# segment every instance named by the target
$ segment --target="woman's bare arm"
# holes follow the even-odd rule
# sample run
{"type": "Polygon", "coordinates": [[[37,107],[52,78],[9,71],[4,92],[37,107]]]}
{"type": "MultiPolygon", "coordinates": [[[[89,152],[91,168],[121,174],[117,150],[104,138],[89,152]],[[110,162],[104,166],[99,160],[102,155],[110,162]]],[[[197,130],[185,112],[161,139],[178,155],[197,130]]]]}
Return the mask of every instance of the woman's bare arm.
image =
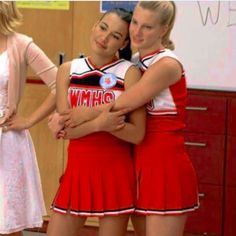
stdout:
{"type": "Polygon", "coordinates": [[[182,70],[181,66],[178,61],[174,59],[169,57],[165,57],[148,68],[148,69],[142,76],[142,77],[138,83],[131,87],[120,96],[115,102],[114,109],[117,110],[124,108],[129,108],[133,110],[144,105],[149,102],[152,98],[156,96],[162,91],[178,81],[181,78],[182,70]]]}

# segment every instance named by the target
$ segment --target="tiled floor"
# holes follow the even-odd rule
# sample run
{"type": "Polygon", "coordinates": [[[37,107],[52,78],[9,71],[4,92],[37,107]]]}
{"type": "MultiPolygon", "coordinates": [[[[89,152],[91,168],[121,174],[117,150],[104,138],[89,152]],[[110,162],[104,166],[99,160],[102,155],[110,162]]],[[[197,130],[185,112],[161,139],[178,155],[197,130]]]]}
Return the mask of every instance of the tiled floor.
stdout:
{"type": "MultiPolygon", "coordinates": [[[[97,236],[97,231],[95,230],[90,229],[88,230],[84,230],[83,233],[82,231],[80,235],[83,236],[97,236]]],[[[24,231],[24,236],[46,236],[46,234],[45,233],[41,233],[35,232],[24,231]]],[[[184,234],[184,236],[200,236],[202,235],[190,234],[184,234]]],[[[134,233],[130,232],[127,232],[127,236],[134,236],[134,233]]]]}
{"type": "MultiPolygon", "coordinates": [[[[96,227],[86,227],[84,228],[78,232],[78,235],[83,236],[96,236],[98,235],[98,231],[96,227]]],[[[34,232],[24,231],[24,236],[46,236],[46,234],[44,233],[34,232]]],[[[134,232],[127,232],[126,236],[134,236],[134,232]]]]}
{"type": "Polygon", "coordinates": [[[24,236],[46,236],[46,234],[42,233],[33,232],[25,231],[23,232],[24,236]]]}

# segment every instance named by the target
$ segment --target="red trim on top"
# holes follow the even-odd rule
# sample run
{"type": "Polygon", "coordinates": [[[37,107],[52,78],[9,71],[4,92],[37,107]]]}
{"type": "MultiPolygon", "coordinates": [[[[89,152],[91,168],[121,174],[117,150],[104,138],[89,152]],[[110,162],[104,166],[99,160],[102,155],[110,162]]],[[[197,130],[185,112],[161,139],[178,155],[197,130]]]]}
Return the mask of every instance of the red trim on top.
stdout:
{"type": "MultiPolygon", "coordinates": [[[[78,89],[82,89],[80,88],[87,90],[85,89],[96,90],[96,91],[99,90],[103,91],[104,90],[101,86],[97,85],[96,86],[90,85],[85,85],[73,84],[68,88],[72,89],[74,88],[78,89]]],[[[107,89],[104,91],[124,91],[124,89],[122,88],[112,87],[111,89],[107,89]]]]}
{"type": "Polygon", "coordinates": [[[163,49],[158,49],[145,55],[141,57],[140,56],[140,60],[142,60],[146,58],[147,57],[152,56],[156,54],[162,52],[160,51],[165,51],[165,48],[161,48],[163,49]]]}
{"type": "Polygon", "coordinates": [[[94,70],[96,71],[92,71],[86,72],[85,73],[81,75],[75,74],[72,73],[71,75],[71,79],[75,78],[76,79],[83,79],[89,76],[94,75],[102,76],[104,74],[102,72],[98,71],[94,70]]]}
{"type": "Polygon", "coordinates": [[[92,68],[95,69],[102,69],[102,68],[107,66],[119,60],[117,57],[114,57],[110,62],[106,63],[103,65],[99,67],[98,67],[94,64],[93,63],[89,57],[88,57],[84,59],[87,59],[87,61],[92,68]]]}

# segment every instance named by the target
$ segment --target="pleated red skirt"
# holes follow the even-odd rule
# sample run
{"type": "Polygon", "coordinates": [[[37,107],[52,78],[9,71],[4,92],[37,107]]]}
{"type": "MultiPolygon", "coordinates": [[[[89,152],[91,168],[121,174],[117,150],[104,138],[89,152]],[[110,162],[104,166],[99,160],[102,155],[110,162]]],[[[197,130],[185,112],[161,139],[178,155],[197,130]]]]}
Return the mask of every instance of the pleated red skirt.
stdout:
{"type": "Polygon", "coordinates": [[[96,133],[79,139],[71,140],[68,147],[68,158],[67,167],[64,174],[61,179],[61,183],[52,205],[52,209],[56,212],[63,213],[68,213],[77,216],[96,216],[115,215],[131,213],[134,211],[134,203],[136,195],[136,187],[135,174],[133,162],[131,155],[131,148],[130,144],[118,139],[111,135],[106,133],[96,133]]]}
{"type": "Polygon", "coordinates": [[[135,147],[135,163],[138,182],[138,197],[135,212],[139,214],[150,215],[148,214],[167,215],[172,215],[181,214],[195,210],[199,207],[197,180],[195,171],[185,149],[183,135],[181,131],[164,131],[163,127],[160,127],[159,120],[154,118],[148,118],[147,122],[147,131],[145,139],[143,143],[135,147]]]}

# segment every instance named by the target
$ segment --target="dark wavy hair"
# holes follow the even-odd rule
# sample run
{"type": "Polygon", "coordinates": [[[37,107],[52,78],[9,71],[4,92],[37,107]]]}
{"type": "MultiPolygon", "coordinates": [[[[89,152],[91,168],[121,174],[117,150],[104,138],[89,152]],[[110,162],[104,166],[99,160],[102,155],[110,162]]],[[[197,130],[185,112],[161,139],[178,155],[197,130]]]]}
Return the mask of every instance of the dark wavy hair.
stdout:
{"type": "MultiPolygon", "coordinates": [[[[108,11],[103,15],[101,19],[106,15],[111,13],[115,14],[120,17],[120,19],[124,21],[129,25],[131,21],[132,17],[132,12],[126,10],[122,8],[114,8],[108,11]]],[[[130,60],[132,55],[131,45],[130,40],[129,34],[128,33],[126,40],[128,40],[128,43],[125,48],[119,50],[119,58],[124,58],[122,59],[130,60]]]]}

